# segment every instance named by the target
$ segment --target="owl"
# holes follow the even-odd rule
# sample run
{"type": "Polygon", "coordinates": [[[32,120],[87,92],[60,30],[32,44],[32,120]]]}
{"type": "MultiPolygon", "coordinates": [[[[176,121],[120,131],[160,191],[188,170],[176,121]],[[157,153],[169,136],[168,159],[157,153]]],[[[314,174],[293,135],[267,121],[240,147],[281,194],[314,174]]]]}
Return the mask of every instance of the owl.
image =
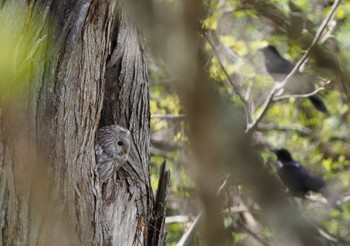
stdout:
{"type": "Polygon", "coordinates": [[[108,126],[105,126],[99,129],[98,132],[95,148],[95,152],[97,165],[97,169],[101,182],[103,183],[107,182],[110,177],[117,171],[118,171],[127,160],[130,149],[130,140],[131,136],[129,131],[117,125],[112,125],[108,126]]]}

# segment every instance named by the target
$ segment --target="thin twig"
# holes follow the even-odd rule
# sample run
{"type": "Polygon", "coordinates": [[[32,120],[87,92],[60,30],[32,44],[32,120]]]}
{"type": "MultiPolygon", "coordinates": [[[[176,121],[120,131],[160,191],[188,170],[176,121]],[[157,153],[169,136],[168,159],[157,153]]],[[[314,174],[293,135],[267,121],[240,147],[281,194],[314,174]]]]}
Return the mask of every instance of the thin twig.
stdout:
{"type": "Polygon", "coordinates": [[[274,100],[272,100],[274,96],[279,88],[276,83],[275,83],[273,87],[263,105],[263,108],[261,112],[257,118],[253,121],[247,125],[246,133],[254,129],[257,125],[262,119],[264,117],[273,101],[274,100]]]}
{"type": "Polygon", "coordinates": [[[346,136],[332,136],[327,140],[330,142],[338,141],[345,142],[350,142],[350,137],[346,136]]]}
{"type": "Polygon", "coordinates": [[[287,126],[283,126],[272,124],[264,124],[260,123],[257,127],[256,129],[259,131],[268,131],[272,130],[277,131],[282,131],[289,132],[291,131],[296,132],[300,135],[304,136],[312,134],[312,133],[311,129],[303,127],[291,125],[287,126]]]}
{"type": "Polygon", "coordinates": [[[270,244],[266,242],[266,241],[261,238],[255,233],[247,227],[244,223],[239,220],[237,222],[241,228],[254,238],[256,240],[262,244],[262,245],[266,246],[270,246],[270,244]]]}
{"type": "Polygon", "coordinates": [[[291,98],[305,98],[315,95],[320,91],[324,90],[326,88],[322,87],[319,87],[319,88],[312,92],[307,94],[300,94],[302,95],[295,94],[287,95],[277,96],[273,98],[273,101],[277,101],[291,98]]]}
{"type": "Polygon", "coordinates": [[[151,119],[174,119],[178,120],[177,119],[181,120],[186,118],[186,115],[184,114],[175,115],[171,114],[152,114],[151,117],[151,119]]]}
{"type": "Polygon", "coordinates": [[[203,213],[205,212],[201,211],[200,212],[192,223],[188,229],[183,235],[180,240],[176,245],[177,246],[182,246],[186,245],[187,242],[193,233],[199,222],[199,221],[203,215],[203,213]]]}
{"type": "Polygon", "coordinates": [[[344,204],[350,201],[350,196],[346,196],[341,199],[340,200],[340,205],[344,204]]]}
{"type": "Polygon", "coordinates": [[[336,0],[333,4],[331,9],[323,21],[321,25],[318,29],[312,42],[310,46],[298,62],[294,67],[293,69],[282,82],[276,82],[269,94],[269,95],[263,105],[263,109],[259,115],[252,123],[247,125],[246,133],[247,132],[252,131],[262,119],[264,117],[268,110],[273,100],[274,96],[279,89],[284,87],[291,77],[298,71],[299,71],[300,66],[304,63],[309,55],[310,52],[314,47],[317,43],[321,37],[321,35],[333,15],[338,7],[341,0],[336,0]],[[275,85],[278,83],[280,85],[275,85]]]}
{"type": "Polygon", "coordinates": [[[249,104],[249,100],[251,96],[253,89],[252,91],[253,85],[253,81],[251,80],[250,79],[249,84],[245,95],[245,99],[249,104]]]}
{"type": "Polygon", "coordinates": [[[244,105],[244,107],[247,119],[247,123],[248,125],[251,121],[251,114],[249,108],[249,104],[241,93],[238,87],[232,80],[220,58],[214,43],[211,39],[206,33],[205,36],[208,42],[212,49],[214,54],[218,61],[219,65],[221,69],[224,73],[226,77],[236,94],[240,99],[244,105]]]}
{"type": "MultiPolygon", "coordinates": [[[[314,202],[320,203],[324,205],[325,205],[329,204],[326,198],[318,196],[305,196],[306,199],[314,202]]],[[[343,197],[339,199],[337,199],[337,205],[341,206],[346,203],[350,201],[350,196],[346,196],[344,197],[343,197]]]]}
{"type": "Polygon", "coordinates": [[[336,243],[340,242],[339,241],[335,236],[331,234],[327,231],[326,231],[322,228],[316,228],[320,234],[322,236],[329,241],[336,243]]]}
{"type": "Polygon", "coordinates": [[[349,241],[348,239],[343,237],[339,235],[334,235],[336,234],[331,233],[324,228],[323,226],[316,224],[314,224],[315,228],[317,229],[321,236],[325,238],[327,240],[331,242],[336,243],[342,245],[349,245],[349,241]]]}
{"type": "MultiPolygon", "coordinates": [[[[349,241],[342,237],[340,237],[329,232],[324,228],[317,224],[313,222],[311,222],[312,224],[322,237],[329,241],[339,243],[346,243],[348,246],[349,241]]],[[[325,198],[323,197],[317,196],[319,197],[313,196],[305,196],[305,199],[315,202],[318,204],[326,205],[329,204],[325,198]]],[[[341,205],[345,198],[346,199],[350,199],[350,196],[348,196],[341,199],[336,203],[339,205],[341,205]]],[[[312,207],[310,206],[309,206],[307,207],[312,207]]]]}
{"type": "Polygon", "coordinates": [[[285,85],[292,76],[299,70],[301,66],[305,61],[309,55],[310,52],[315,46],[318,42],[320,38],[328,23],[338,7],[341,1],[342,0],[336,0],[333,4],[331,9],[328,13],[326,17],[321,24],[321,25],[318,29],[310,46],[298,62],[293,69],[288,75],[282,82],[281,87],[284,87],[285,85]]]}
{"type": "Polygon", "coordinates": [[[249,212],[248,208],[244,205],[239,205],[241,206],[236,206],[227,208],[222,211],[223,214],[233,214],[238,213],[249,212]]]}
{"type": "Polygon", "coordinates": [[[184,215],[178,215],[174,216],[170,216],[166,217],[165,222],[165,224],[180,223],[187,223],[189,220],[188,216],[184,215]]]}
{"type": "Polygon", "coordinates": [[[310,201],[315,202],[319,204],[325,205],[329,205],[329,203],[328,203],[326,198],[319,196],[314,196],[306,195],[305,198],[306,199],[310,201]]]}
{"type": "MultiPolygon", "coordinates": [[[[202,209],[200,212],[194,220],[188,229],[183,235],[180,240],[176,245],[177,246],[182,246],[186,245],[187,242],[195,230],[198,224],[204,213],[204,212],[202,209]]],[[[216,194],[219,195],[226,186],[227,184],[227,179],[225,179],[221,186],[219,188],[216,194]]]]}

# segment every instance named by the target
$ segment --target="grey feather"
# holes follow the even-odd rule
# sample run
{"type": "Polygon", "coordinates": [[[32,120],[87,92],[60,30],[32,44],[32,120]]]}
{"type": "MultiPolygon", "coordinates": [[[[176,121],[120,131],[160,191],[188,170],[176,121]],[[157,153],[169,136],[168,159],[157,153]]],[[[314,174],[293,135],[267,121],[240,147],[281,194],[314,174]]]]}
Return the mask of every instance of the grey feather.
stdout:
{"type": "Polygon", "coordinates": [[[130,149],[130,144],[131,136],[129,131],[117,125],[112,125],[108,126],[105,126],[99,129],[96,142],[95,148],[95,152],[97,165],[97,169],[102,183],[107,182],[112,175],[116,172],[126,163],[130,149]]]}

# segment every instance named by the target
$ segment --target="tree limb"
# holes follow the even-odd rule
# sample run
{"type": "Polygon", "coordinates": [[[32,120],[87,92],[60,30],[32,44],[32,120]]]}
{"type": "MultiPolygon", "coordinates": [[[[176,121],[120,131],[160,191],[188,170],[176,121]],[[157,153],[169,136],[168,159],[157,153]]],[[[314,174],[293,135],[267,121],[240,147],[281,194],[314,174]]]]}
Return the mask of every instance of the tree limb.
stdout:
{"type": "Polygon", "coordinates": [[[263,109],[259,115],[252,123],[247,125],[246,133],[247,132],[249,132],[255,128],[259,122],[260,122],[267,112],[273,100],[274,96],[279,89],[284,87],[285,85],[292,76],[299,70],[301,66],[306,60],[309,55],[310,52],[315,46],[318,42],[321,37],[322,33],[326,27],[328,23],[338,7],[341,0],[336,0],[333,4],[331,9],[328,13],[321,25],[318,29],[310,46],[298,62],[294,67],[293,69],[282,82],[276,82],[269,94],[269,95],[263,105],[263,109]]]}
{"type": "Polygon", "coordinates": [[[184,114],[175,115],[173,114],[152,114],[151,117],[151,119],[167,119],[182,120],[186,118],[186,115],[184,114]]]}
{"type": "Polygon", "coordinates": [[[319,87],[321,88],[318,88],[312,92],[307,94],[298,95],[298,94],[289,95],[285,95],[279,96],[273,98],[273,101],[277,101],[291,98],[305,98],[315,95],[320,91],[324,90],[326,88],[322,87],[319,87]]]}
{"type": "MultiPolygon", "coordinates": [[[[180,240],[176,245],[177,246],[182,246],[186,245],[188,241],[191,237],[199,223],[204,213],[203,209],[197,216],[192,223],[188,229],[183,235],[180,240]]],[[[227,184],[227,179],[225,179],[221,186],[219,188],[217,192],[217,195],[221,194],[222,190],[223,191],[227,184]]]]}
{"type": "Polygon", "coordinates": [[[251,114],[249,104],[247,100],[245,98],[241,93],[239,89],[232,80],[220,58],[214,43],[210,37],[207,37],[209,36],[205,34],[205,36],[212,49],[214,54],[217,59],[220,66],[226,77],[236,94],[240,99],[242,102],[243,103],[246,115],[247,124],[249,124],[251,121],[251,114]]]}
{"type": "Polygon", "coordinates": [[[271,131],[269,130],[276,131],[283,131],[287,132],[292,131],[296,132],[300,135],[302,136],[306,136],[312,134],[312,133],[311,129],[303,127],[293,125],[283,126],[272,124],[265,124],[259,123],[256,129],[256,130],[261,131],[271,131]]]}
{"type": "Polygon", "coordinates": [[[238,220],[237,221],[237,222],[242,229],[247,233],[252,236],[252,237],[263,245],[266,246],[270,246],[270,244],[268,243],[255,233],[246,226],[242,221],[238,220]]]}

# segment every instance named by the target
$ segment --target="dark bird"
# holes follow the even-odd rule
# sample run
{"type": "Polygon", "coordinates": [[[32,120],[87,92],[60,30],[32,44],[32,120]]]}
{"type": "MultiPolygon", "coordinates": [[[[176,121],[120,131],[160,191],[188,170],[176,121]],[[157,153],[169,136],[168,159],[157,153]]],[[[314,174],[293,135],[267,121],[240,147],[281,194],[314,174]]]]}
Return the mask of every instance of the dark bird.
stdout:
{"type": "MultiPolygon", "coordinates": [[[[269,45],[266,47],[261,49],[264,55],[265,61],[265,65],[268,72],[274,79],[276,81],[282,82],[289,73],[293,70],[294,66],[292,63],[282,57],[274,46],[269,45]]],[[[299,95],[311,93],[315,90],[315,88],[309,77],[297,71],[288,81],[284,87],[285,91],[291,94],[299,95]]],[[[316,109],[324,113],[328,112],[327,108],[321,99],[315,95],[307,97],[309,99],[316,109]]]]}
{"type": "Polygon", "coordinates": [[[342,208],[336,203],[336,199],[332,195],[328,188],[326,183],[323,178],[313,173],[302,166],[298,161],[294,161],[290,153],[285,149],[271,149],[271,151],[275,153],[277,157],[278,169],[278,173],[285,186],[286,186],[291,194],[298,197],[304,197],[307,193],[311,191],[321,193],[327,200],[329,204],[337,210],[342,211],[342,208]]]}

